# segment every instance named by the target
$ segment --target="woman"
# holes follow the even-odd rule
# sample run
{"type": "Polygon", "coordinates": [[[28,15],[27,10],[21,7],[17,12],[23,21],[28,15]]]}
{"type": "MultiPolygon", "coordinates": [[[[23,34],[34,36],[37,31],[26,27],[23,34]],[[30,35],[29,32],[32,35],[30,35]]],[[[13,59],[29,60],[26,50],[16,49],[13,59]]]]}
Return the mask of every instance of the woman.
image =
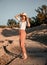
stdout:
{"type": "Polygon", "coordinates": [[[26,30],[26,27],[27,23],[29,28],[30,26],[29,20],[26,13],[22,13],[15,16],[15,17],[19,22],[19,41],[22,52],[23,56],[22,57],[24,60],[27,59],[27,55],[25,47],[25,45],[26,33],[25,28],[26,30]]]}

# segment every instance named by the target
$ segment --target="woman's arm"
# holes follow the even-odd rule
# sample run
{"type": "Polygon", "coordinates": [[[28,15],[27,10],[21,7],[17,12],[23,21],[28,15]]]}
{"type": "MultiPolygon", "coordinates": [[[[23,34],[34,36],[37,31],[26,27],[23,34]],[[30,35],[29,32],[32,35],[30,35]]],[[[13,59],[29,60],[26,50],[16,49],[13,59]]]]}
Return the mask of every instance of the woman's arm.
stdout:
{"type": "Polygon", "coordinates": [[[27,26],[30,27],[30,24],[28,16],[27,19],[27,26]]]}
{"type": "Polygon", "coordinates": [[[20,20],[19,16],[20,18],[20,14],[19,14],[15,16],[14,17],[18,20],[20,20]]]}

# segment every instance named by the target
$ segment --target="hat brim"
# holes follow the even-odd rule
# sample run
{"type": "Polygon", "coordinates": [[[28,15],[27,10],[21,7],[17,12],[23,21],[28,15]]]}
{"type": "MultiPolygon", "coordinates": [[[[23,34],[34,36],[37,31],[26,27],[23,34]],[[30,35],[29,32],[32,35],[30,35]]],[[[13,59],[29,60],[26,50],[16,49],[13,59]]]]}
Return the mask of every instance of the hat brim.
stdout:
{"type": "Polygon", "coordinates": [[[24,16],[27,17],[26,15],[21,14],[20,17],[24,16]]]}

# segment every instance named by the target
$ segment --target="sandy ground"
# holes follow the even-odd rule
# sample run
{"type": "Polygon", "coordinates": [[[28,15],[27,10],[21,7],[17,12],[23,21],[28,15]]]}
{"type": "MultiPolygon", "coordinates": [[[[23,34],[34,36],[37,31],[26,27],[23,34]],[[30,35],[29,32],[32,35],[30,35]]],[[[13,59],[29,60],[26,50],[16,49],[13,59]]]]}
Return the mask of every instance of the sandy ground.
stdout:
{"type": "Polygon", "coordinates": [[[26,41],[25,40],[26,48],[28,57],[27,61],[26,59],[25,61],[20,58],[21,56],[20,55],[20,51],[19,38],[19,34],[18,36],[19,32],[18,34],[18,29],[14,28],[13,29],[9,28],[0,28],[0,65],[47,65],[47,25],[40,25],[42,26],[38,26],[33,28],[29,28],[26,30],[27,34],[26,41]]]}

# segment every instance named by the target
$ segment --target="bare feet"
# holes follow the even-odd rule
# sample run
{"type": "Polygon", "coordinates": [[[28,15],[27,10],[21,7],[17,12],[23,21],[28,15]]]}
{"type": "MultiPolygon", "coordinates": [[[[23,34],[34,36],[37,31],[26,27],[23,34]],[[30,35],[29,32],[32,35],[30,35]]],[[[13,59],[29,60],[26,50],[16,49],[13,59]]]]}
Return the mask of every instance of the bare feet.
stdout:
{"type": "Polygon", "coordinates": [[[27,54],[25,52],[23,58],[22,56],[23,60],[25,60],[27,59],[27,54]]]}

